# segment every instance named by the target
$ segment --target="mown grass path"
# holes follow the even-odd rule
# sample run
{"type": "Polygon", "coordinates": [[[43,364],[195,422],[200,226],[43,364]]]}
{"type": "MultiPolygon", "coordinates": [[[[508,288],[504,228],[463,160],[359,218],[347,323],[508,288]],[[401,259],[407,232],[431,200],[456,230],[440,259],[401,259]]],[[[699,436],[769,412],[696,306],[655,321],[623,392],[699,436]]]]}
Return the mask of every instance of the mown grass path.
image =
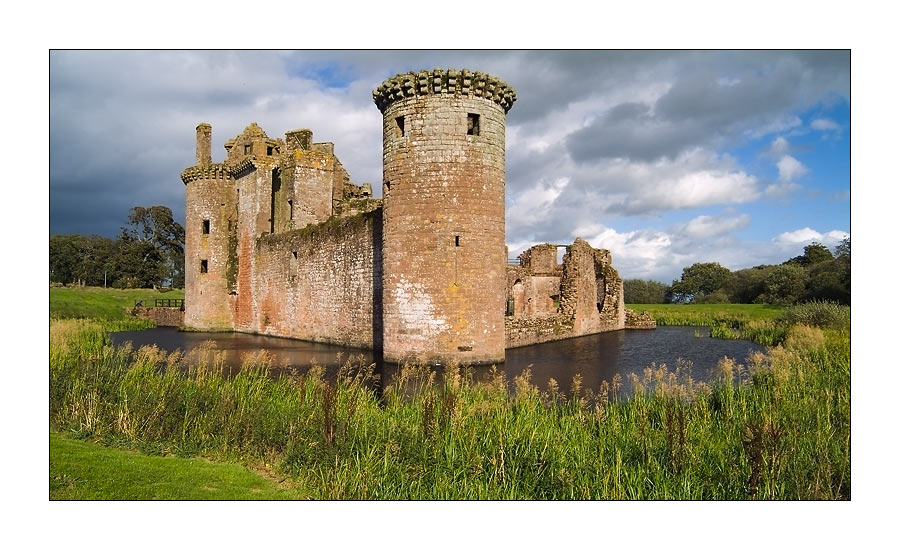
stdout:
{"type": "Polygon", "coordinates": [[[55,432],[50,432],[50,500],[270,500],[298,498],[298,493],[280,487],[239,465],[214,463],[198,458],[186,458],[151,456],[131,451],[105,447],[99,444],[71,439],[55,432]]]}

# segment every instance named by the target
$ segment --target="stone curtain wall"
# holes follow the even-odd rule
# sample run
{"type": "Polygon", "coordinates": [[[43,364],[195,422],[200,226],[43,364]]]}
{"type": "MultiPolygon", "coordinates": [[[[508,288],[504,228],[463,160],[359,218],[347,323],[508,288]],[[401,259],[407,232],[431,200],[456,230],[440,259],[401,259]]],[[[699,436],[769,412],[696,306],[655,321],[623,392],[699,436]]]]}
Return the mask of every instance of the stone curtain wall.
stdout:
{"type": "Polygon", "coordinates": [[[252,313],[238,329],[249,332],[364,348],[373,348],[380,344],[381,330],[379,301],[381,293],[380,260],[381,236],[381,210],[346,218],[333,218],[321,224],[293,231],[261,237],[256,249],[255,270],[252,282],[252,313]]]}

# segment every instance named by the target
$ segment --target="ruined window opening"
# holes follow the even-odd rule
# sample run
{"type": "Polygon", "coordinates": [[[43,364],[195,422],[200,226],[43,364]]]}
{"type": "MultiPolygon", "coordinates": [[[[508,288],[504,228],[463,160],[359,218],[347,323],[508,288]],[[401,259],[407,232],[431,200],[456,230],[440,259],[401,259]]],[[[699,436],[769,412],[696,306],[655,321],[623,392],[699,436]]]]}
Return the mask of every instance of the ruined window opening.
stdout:
{"type": "MultiPolygon", "coordinates": [[[[293,220],[294,218],[294,213],[293,202],[292,200],[288,200],[289,210],[289,220],[293,220]]],[[[295,252],[295,256],[296,258],[296,254],[295,252]]]]}
{"type": "Polygon", "coordinates": [[[383,185],[383,195],[386,195],[388,191],[389,191],[391,186],[391,182],[389,181],[385,181],[383,185]]]}
{"type": "Polygon", "coordinates": [[[202,234],[209,234],[210,232],[210,222],[208,219],[204,219],[203,221],[202,219],[202,234]]]}
{"type": "Polygon", "coordinates": [[[250,144],[245,144],[244,147],[244,153],[245,155],[249,155],[251,153],[252,147],[250,144]]]}
{"type": "Polygon", "coordinates": [[[298,252],[296,251],[292,251],[293,258],[296,259],[297,259],[298,256],[298,252]]]}
{"type": "Polygon", "coordinates": [[[276,196],[281,190],[281,178],[279,169],[276,168],[272,170],[271,178],[270,217],[270,233],[274,235],[276,227],[276,196]]]}
{"type": "Polygon", "coordinates": [[[200,261],[200,273],[203,274],[208,273],[208,260],[205,260],[205,259],[200,261]]]}
{"type": "Polygon", "coordinates": [[[399,117],[395,118],[395,137],[405,137],[405,119],[404,115],[399,117]]]}
{"type": "Polygon", "coordinates": [[[480,135],[480,115],[471,113],[469,113],[467,117],[467,135],[477,136],[480,135]]]}
{"type": "Polygon", "coordinates": [[[273,147],[271,146],[267,146],[267,156],[272,156],[273,154],[273,147]]]}
{"type": "Polygon", "coordinates": [[[455,246],[458,247],[460,246],[460,236],[458,235],[456,236],[455,237],[455,246]]]}

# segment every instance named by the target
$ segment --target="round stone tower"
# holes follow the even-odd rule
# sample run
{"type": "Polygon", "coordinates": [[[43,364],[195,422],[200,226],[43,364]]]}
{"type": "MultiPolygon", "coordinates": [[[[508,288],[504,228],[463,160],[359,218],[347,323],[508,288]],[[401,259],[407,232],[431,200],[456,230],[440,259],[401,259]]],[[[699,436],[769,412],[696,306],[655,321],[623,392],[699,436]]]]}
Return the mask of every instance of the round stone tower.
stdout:
{"type": "Polygon", "coordinates": [[[505,358],[504,312],[505,304],[505,117],[517,97],[513,89],[495,77],[478,72],[436,69],[395,75],[381,84],[372,95],[383,116],[383,359],[392,363],[416,357],[433,364],[456,360],[468,364],[504,362],[505,358]]]}
{"type": "Polygon", "coordinates": [[[235,208],[234,195],[234,184],[229,167],[223,163],[211,163],[211,125],[201,122],[197,127],[196,150],[196,165],[183,170],[181,177],[186,187],[185,235],[185,326],[203,330],[229,330],[233,327],[230,296],[234,287],[234,250],[232,219],[235,208]]]}

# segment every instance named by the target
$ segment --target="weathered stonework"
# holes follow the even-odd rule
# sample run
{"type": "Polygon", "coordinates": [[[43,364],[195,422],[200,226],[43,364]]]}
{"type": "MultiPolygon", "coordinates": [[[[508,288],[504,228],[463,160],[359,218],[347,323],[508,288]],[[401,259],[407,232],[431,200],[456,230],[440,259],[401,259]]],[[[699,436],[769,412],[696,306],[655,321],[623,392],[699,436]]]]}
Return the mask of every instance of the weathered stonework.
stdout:
{"type": "Polygon", "coordinates": [[[311,129],[288,131],[283,139],[271,139],[255,122],[225,144],[227,159],[220,164],[210,161],[211,125],[202,122],[197,128],[196,165],[181,172],[186,188],[186,284],[184,326],[201,330],[233,330],[377,349],[389,363],[415,357],[430,362],[496,363],[504,361],[506,348],[624,327],[621,279],[612,267],[608,251],[595,250],[579,239],[569,247],[563,265],[557,265],[555,245],[541,245],[524,252],[521,266],[507,266],[505,243],[505,117],[517,96],[504,82],[483,73],[437,69],[397,75],[376,88],[372,97],[383,115],[383,199],[373,199],[370,185],[353,185],[330,143],[314,143],[311,129]]]}
{"type": "Polygon", "coordinates": [[[507,265],[507,315],[505,321],[506,344],[508,348],[592,334],[625,328],[625,313],[623,295],[623,281],[613,267],[609,251],[595,249],[579,237],[573,244],[568,246],[561,265],[557,264],[557,245],[545,244],[532,247],[520,255],[518,265],[507,265]]]}

